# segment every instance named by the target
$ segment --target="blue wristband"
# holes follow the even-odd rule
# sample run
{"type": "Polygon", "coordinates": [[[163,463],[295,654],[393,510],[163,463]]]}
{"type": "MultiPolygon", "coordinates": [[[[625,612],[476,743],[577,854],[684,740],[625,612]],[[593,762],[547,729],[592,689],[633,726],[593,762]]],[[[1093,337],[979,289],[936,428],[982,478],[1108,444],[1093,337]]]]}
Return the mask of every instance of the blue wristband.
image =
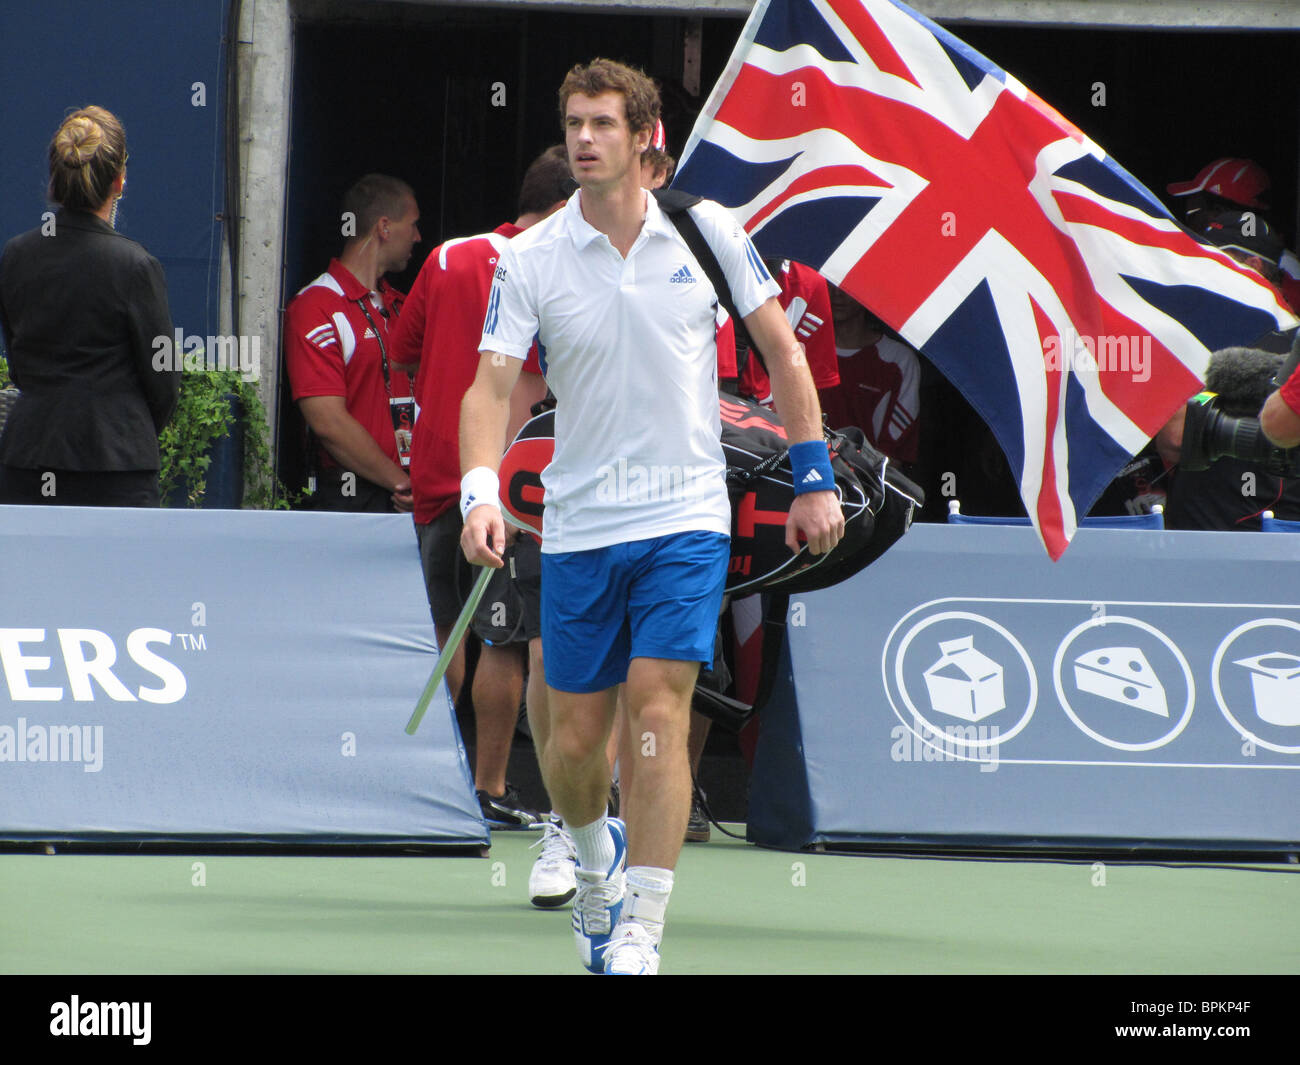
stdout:
{"type": "Polygon", "coordinates": [[[789,452],[794,484],[794,494],[799,495],[809,492],[835,489],[834,475],[826,443],[822,440],[811,440],[790,445],[789,452]]]}

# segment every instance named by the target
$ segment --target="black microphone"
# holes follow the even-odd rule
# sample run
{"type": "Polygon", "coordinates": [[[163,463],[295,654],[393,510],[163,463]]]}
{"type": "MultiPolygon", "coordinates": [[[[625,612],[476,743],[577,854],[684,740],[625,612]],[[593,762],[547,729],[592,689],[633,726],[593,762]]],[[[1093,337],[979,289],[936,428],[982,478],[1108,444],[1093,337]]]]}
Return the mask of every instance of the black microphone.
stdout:
{"type": "Polygon", "coordinates": [[[1205,389],[1219,395],[1219,409],[1236,416],[1252,416],[1257,415],[1270,393],[1276,389],[1274,381],[1284,357],[1280,354],[1248,347],[1230,347],[1215,352],[1212,356],[1206,373],[1205,389]]]}
{"type": "MultiPolygon", "coordinates": [[[[1206,390],[1188,403],[1184,420],[1180,465],[1189,472],[1203,470],[1220,458],[1229,457],[1257,464],[1274,476],[1293,477],[1300,471],[1300,449],[1279,449],[1263,435],[1257,415],[1276,385],[1282,355],[1253,348],[1227,348],[1213,353],[1206,376],[1206,390]]],[[[1296,348],[1293,344],[1292,357],[1296,358],[1296,348]]]]}

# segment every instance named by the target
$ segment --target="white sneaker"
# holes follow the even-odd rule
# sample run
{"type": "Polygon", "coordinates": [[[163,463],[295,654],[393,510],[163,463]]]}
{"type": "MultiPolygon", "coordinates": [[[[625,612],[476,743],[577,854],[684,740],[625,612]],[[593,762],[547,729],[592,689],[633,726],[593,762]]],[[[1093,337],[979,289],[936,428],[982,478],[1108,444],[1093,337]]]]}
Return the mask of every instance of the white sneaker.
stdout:
{"type": "Polygon", "coordinates": [[[543,821],[543,837],[531,846],[541,846],[541,852],[535,861],[529,875],[529,893],[532,904],[540,908],[557,908],[568,902],[576,892],[577,886],[575,873],[576,853],[572,836],[556,821],[543,821]]]}
{"type": "Polygon", "coordinates": [[[578,889],[571,912],[576,944],[581,962],[589,971],[598,974],[604,972],[603,952],[620,920],[626,879],[626,827],[618,818],[608,818],[606,823],[614,848],[615,856],[610,866],[604,871],[575,868],[578,889]]]}
{"type": "Polygon", "coordinates": [[[637,921],[623,921],[616,927],[604,952],[604,972],[608,975],[656,975],[659,969],[660,957],[655,940],[649,931],[637,921]]]}

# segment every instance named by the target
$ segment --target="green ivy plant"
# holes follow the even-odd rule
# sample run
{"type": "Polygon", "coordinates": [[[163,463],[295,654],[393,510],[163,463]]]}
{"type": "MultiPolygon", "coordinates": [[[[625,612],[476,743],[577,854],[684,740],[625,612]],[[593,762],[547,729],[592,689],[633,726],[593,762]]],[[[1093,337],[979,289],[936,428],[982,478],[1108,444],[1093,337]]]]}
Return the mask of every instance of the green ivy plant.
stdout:
{"type": "Polygon", "coordinates": [[[270,422],[254,382],[245,381],[238,370],[191,370],[182,374],[177,410],[159,437],[161,458],[160,493],[164,500],[177,486],[186,485],[188,506],[200,506],[204,497],[211,445],[234,430],[237,415],[227,397],[233,394],[243,415],[244,472],[245,476],[244,507],[258,509],[288,509],[293,500],[274,473],[268,439],[270,422]]]}

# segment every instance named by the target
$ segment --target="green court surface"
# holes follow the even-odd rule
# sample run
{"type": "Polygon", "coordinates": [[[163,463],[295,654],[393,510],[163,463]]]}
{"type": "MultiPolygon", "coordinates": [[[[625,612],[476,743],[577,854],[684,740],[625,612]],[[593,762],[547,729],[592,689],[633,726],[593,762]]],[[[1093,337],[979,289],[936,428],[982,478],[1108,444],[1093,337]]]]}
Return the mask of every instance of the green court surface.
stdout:
{"type": "MultiPolygon", "coordinates": [[[[1300,972],[1300,877],[1295,866],[1208,867],[813,855],[768,851],[717,837],[710,844],[685,847],[670,908],[663,974],[872,973],[1276,974],[1300,972]]],[[[532,909],[525,896],[534,834],[497,833],[488,858],[111,855],[0,855],[0,972],[37,974],[230,973],[579,973],[566,909],[549,913],[532,909]]]]}

